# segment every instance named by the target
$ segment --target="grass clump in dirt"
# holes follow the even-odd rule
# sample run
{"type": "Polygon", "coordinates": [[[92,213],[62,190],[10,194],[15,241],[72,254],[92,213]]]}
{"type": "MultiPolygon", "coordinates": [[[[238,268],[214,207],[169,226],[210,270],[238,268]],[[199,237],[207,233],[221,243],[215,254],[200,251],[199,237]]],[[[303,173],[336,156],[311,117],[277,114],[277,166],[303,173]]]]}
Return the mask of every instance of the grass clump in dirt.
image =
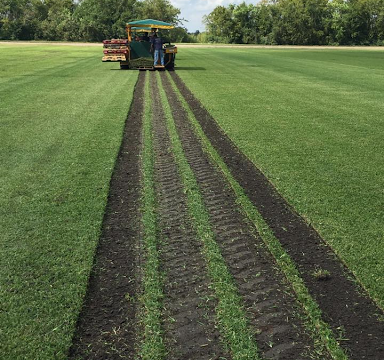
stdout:
{"type": "Polygon", "coordinates": [[[330,279],[331,277],[331,272],[325,269],[318,268],[312,272],[312,275],[316,280],[321,281],[325,281],[330,279]]]}
{"type": "Polygon", "coordinates": [[[151,58],[140,57],[142,58],[132,59],[130,60],[129,65],[132,68],[145,67],[149,67],[153,66],[153,59],[151,58]]]}

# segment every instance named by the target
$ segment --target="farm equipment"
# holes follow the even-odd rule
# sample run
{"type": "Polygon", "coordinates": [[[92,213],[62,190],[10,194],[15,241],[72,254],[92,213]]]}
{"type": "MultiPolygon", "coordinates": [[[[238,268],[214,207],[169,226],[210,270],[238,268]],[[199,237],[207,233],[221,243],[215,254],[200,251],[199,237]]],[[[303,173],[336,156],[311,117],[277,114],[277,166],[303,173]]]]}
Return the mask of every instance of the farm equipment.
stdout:
{"type": "Polygon", "coordinates": [[[175,27],[168,23],[151,19],[136,21],[131,22],[126,25],[127,35],[127,39],[112,39],[103,41],[103,51],[104,55],[102,59],[103,62],[120,62],[120,69],[137,69],[142,70],[165,69],[173,69],[175,65],[175,59],[178,48],[170,43],[163,45],[164,59],[164,66],[158,64],[154,65],[154,56],[151,50],[151,46],[150,37],[154,35],[160,29],[168,30],[175,27]]]}

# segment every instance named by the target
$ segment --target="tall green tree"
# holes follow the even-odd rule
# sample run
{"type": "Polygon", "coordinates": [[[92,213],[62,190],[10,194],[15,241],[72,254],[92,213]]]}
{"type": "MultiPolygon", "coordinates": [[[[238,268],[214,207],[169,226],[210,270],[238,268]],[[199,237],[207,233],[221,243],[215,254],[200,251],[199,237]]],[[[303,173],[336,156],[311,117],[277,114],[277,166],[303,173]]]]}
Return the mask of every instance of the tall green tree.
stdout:
{"type": "MultiPolygon", "coordinates": [[[[99,41],[108,38],[126,36],[125,24],[130,21],[145,18],[152,18],[165,21],[177,25],[181,20],[179,19],[180,11],[167,0],[79,0],[0,0],[0,39],[25,39],[66,40],[99,41]]],[[[185,29],[181,27],[174,33],[179,38],[187,39],[188,35],[185,29]]]]}
{"type": "Polygon", "coordinates": [[[382,29],[384,10],[384,0],[350,0],[349,5],[350,9],[349,13],[348,26],[349,26],[351,43],[360,44],[369,44],[377,42],[381,38],[380,34],[383,30],[382,29]]]}
{"type": "Polygon", "coordinates": [[[242,3],[238,5],[218,6],[208,15],[203,18],[207,28],[206,38],[210,41],[223,42],[277,44],[310,45],[330,44],[334,45],[373,44],[379,44],[384,45],[384,0],[263,0],[255,5],[242,3]]]}
{"type": "Polygon", "coordinates": [[[330,15],[328,19],[328,26],[329,32],[328,43],[342,45],[346,44],[349,36],[349,16],[350,8],[349,3],[344,0],[334,0],[329,2],[328,6],[330,15]]]}
{"type": "Polygon", "coordinates": [[[29,34],[28,28],[32,26],[26,18],[27,14],[32,12],[32,3],[28,0],[0,0],[0,39],[8,39],[12,40],[19,39],[29,39],[29,34]]]}
{"type": "Polygon", "coordinates": [[[74,15],[78,31],[78,38],[85,41],[101,41],[105,39],[111,38],[126,37],[125,24],[130,21],[138,19],[138,2],[135,0],[83,0],[76,10],[74,15]]]}
{"type": "Polygon", "coordinates": [[[171,24],[175,25],[179,24],[180,20],[179,17],[180,13],[180,9],[175,7],[167,0],[144,0],[140,2],[139,17],[143,19],[147,18],[154,19],[171,23],[171,24]]]}
{"type": "Polygon", "coordinates": [[[275,44],[276,42],[273,35],[273,31],[274,21],[277,17],[277,7],[274,1],[263,0],[261,3],[254,7],[253,12],[254,12],[255,32],[255,42],[262,44],[275,44]]]}
{"type": "Polygon", "coordinates": [[[73,13],[76,6],[73,0],[0,0],[0,38],[5,39],[12,39],[29,40],[34,39],[57,40],[70,40],[71,34],[76,33],[76,28],[73,17],[73,13]]]}
{"type": "Polygon", "coordinates": [[[232,8],[227,8],[223,6],[217,6],[209,15],[205,16],[203,20],[208,30],[209,36],[209,41],[229,43],[233,41],[232,34],[234,33],[235,23],[232,17],[232,8]]]}
{"type": "Polygon", "coordinates": [[[306,45],[317,45],[326,43],[325,19],[327,18],[328,4],[328,0],[278,0],[276,3],[277,12],[275,16],[273,29],[275,41],[279,44],[306,45]]]}
{"type": "Polygon", "coordinates": [[[72,0],[46,0],[40,3],[45,7],[43,13],[47,16],[41,21],[40,30],[36,37],[42,38],[46,40],[74,40],[77,38],[76,29],[76,25],[73,16],[75,5],[72,0]]]}
{"type": "Polygon", "coordinates": [[[330,10],[329,25],[329,42],[342,45],[347,45],[360,44],[364,45],[382,43],[384,39],[384,0],[331,0],[328,5],[330,10]]]}
{"type": "Polygon", "coordinates": [[[235,24],[234,28],[234,32],[232,36],[233,40],[237,43],[255,43],[257,38],[255,30],[257,29],[257,13],[255,10],[255,6],[251,4],[247,4],[244,2],[236,6],[234,6],[232,11],[233,15],[233,19],[235,24]]]}

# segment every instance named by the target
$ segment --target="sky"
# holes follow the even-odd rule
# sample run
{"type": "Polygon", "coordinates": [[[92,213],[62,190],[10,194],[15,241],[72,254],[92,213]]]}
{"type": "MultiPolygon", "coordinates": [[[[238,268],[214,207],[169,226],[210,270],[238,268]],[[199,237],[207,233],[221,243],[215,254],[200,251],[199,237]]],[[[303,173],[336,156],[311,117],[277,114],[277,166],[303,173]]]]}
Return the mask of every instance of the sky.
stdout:
{"type": "Polygon", "coordinates": [[[226,6],[230,4],[239,4],[245,1],[247,4],[252,3],[256,3],[256,0],[191,0],[170,0],[170,3],[177,8],[181,10],[180,19],[181,17],[189,21],[183,23],[184,27],[186,27],[189,32],[195,32],[197,29],[201,32],[205,30],[205,27],[202,21],[203,16],[208,14],[217,6],[226,6]]]}

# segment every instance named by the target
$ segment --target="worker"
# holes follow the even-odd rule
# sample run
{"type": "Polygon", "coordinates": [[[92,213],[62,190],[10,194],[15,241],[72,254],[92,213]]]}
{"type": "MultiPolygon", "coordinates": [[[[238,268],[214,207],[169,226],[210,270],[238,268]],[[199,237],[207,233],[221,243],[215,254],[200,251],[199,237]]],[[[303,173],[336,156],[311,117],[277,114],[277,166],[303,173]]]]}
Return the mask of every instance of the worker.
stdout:
{"type": "Polygon", "coordinates": [[[140,40],[143,41],[148,41],[150,40],[148,34],[148,32],[144,32],[144,34],[142,35],[140,40]]]}
{"type": "Polygon", "coordinates": [[[157,29],[156,28],[152,28],[151,31],[150,35],[149,36],[151,40],[156,32],[157,34],[157,29]]]}
{"type": "Polygon", "coordinates": [[[156,32],[154,34],[151,40],[151,52],[154,52],[154,66],[158,65],[159,56],[160,54],[161,65],[164,66],[164,60],[163,43],[164,43],[160,36],[159,38],[156,32]]]}

